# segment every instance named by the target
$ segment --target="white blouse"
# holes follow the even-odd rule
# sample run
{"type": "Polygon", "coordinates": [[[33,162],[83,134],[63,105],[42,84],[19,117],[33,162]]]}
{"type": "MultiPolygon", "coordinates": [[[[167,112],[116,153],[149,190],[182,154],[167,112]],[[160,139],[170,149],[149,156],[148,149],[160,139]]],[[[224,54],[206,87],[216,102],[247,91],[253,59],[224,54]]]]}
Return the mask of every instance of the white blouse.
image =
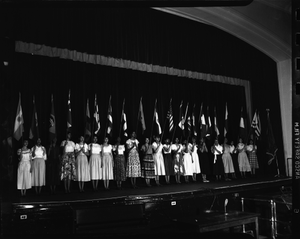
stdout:
{"type": "Polygon", "coordinates": [[[33,159],[37,158],[41,158],[45,160],[47,159],[47,156],[45,148],[42,146],[36,146],[31,149],[31,153],[33,153],[34,151],[35,155],[34,157],[31,158],[33,159]]]}
{"type": "Polygon", "coordinates": [[[91,143],[89,146],[89,151],[91,151],[91,154],[100,154],[100,153],[102,149],[101,145],[100,145],[96,143],[91,143]]]}
{"type": "Polygon", "coordinates": [[[76,143],[75,148],[76,152],[77,151],[80,151],[79,156],[80,155],[86,155],[83,153],[88,151],[88,147],[86,143],[82,144],[83,145],[76,143]],[[83,151],[81,151],[80,150],[83,148],[83,151]]]}
{"type": "Polygon", "coordinates": [[[62,140],[61,146],[64,147],[65,145],[65,151],[67,153],[76,151],[75,150],[75,143],[72,141],[68,141],[64,140],[63,142],[62,140]],[[65,144],[66,142],[67,142],[66,147],[65,144]]]}
{"type": "MultiPolygon", "coordinates": [[[[125,146],[123,145],[119,145],[118,148],[118,155],[123,155],[125,151],[125,146]]],[[[113,151],[116,151],[117,150],[117,146],[116,144],[113,148],[113,151]]]]}
{"type": "Polygon", "coordinates": [[[108,144],[110,145],[104,146],[103,144],[102,148],[102,152],[105,153],[111,153],[112,149],[112,145],[108,144]]]}

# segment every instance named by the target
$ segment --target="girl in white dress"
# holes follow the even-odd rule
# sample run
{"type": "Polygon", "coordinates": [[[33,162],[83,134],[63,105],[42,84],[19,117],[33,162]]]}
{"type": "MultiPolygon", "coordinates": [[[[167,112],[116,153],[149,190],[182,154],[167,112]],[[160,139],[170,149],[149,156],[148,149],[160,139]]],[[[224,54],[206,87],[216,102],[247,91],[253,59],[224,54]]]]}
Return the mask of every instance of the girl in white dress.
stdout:
{"type": "Polygon", "coordinates": [[[112,149],[112,145],[108,144],[109,141],[107,137],[105,137],[104,142],[102,146],[102,160],[103,164],[102,171],[102,178],[104,182],[104,186],[107,191],[109,188],[109,180],[113,180],[114,179],[113,174],[113,164],[114,164],[113,160],[112,149]]]}
{"type": "Polygon", "coordinates": [[[41,145],[41,138],[37,139],[37,144],[31,149],[32,155],[32,167],[31,180],[32,184],[35,188],[36,194],[40,194],[42,186],[45,186],[46,182],[46,167],[45,160],[47,160],[46,148],[41,145]]]}
{"type": "Polygon", "coordinates": [[[249,162],[246,152],[246,145],[243,143],[241,137],[237,146],[238,147],[236,147],[238,151],[238,160],[239,168],[241,175],[242,178],[246,178],[246,172],[251,172],[251,168],[249,162]]]}
{"type": "Polygon", "coordinates": [[[230,178],[227,176],[230,174],[234,174],[234,168],[232,158],[230,152],[230,145],[227,144],[227,138],[224,139],[223,149],[223,153],[222,158],[224,167],[225,177],[225,181],[230,181],[230,178]]]}
{"type": "Polygon", "coordinates": [[[193,181],[196,181],[196,178],[197,174],[201,173],[201,171],[199,159],[198,152],[198,147],[196,143],[196,138],[194,137],[192,137],[192,144],[190,146],[192,155],[193,163],[193,181]]]}
{"type": "Polygon", "coordinates": [[[153,155],[154,161],[155,175],[155,179],[157,186],[160,186],[159,180],[159,176],[165,176],[165,169],[164,160],[162,152],[163,146],[160,141],[160,137],[156,136],[155,138],[155,142],[152,143],[152,146],[154,151],[153,155]]]}
{"type": "Polygon", "coordinates": [[[183,151],[183,174],[185,177],[185,182],[188,183],[189,181],[189,176],[193,176],[193,160],[192,155],[191,148],[187,140],[185,140],[183,144],[183,148],[182,153],[183,151]]]}
{"type": "Polygon", "coordinates": [[[90,177],[92,181],[93,190],[96,191],[98,187],[98,183],[102,178],[102,166],[101,153],[101,149],[102,147],[97,142],[98,139],[97,136],[94,136],[93,141],[94,142],[89,145],[89,152],[90,156],[89,163],[90,173],[90,177]]]}
{"type": "Polygon", "coordinates": [[[76,143],[75,150],[77,156],[76,159],[77,179],[79,186],[80,193],[84,191],[84,182],[90,181],[90,170],[87,156],[88,154],[88,147],[86,143],[84,142],[84,138],[82,135],[80,138],[80,142],[78,143],[76,143]]]}
{"type": "Polygon", "coordinates": [[[32,157],[30,149],[27,148],[28,144],[28,140],[24,140],[23,145],[23,147],[17,151],[18,157],[19,155],[19,160],[17,176],[17,189],[20,190],[21,190],[21,196],[26,196],[26,190],[31,188],[31,157],[32,157]]]}

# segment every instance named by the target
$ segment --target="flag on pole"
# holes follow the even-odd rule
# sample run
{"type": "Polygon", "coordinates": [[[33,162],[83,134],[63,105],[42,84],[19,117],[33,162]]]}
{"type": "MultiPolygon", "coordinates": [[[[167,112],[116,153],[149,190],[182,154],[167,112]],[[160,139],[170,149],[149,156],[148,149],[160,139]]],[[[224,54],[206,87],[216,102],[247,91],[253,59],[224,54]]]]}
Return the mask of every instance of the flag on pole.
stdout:
{"type": "Polygon", "coordinates": [[[201,136],[199,137],[204,138],[206,136],[207,132],[207,127],[205,117],[203,110],[203,104],[201,104],[200,113],[200,128],[201,136]]]}
{"type": "Polygon", "coordinates": [[[108,114],[107,116],[108,122],[107,135],[108,133],[111,137],[112,135],[113,123],[112,112],[111,97],[111,95],[109,99],[108,114]]]}
{"type": "Polygon", "coordinates": [[[217,137],[218,137],[220,133],[219,132],[217,121],[216,112],[216,108],[214,108],[214,126],[217,137]]]}
{"type": "Polygon", "coordinates": [[[208,124],[206,136],[211,136],[212,132],[212,125],[210,116],[209,112],[209,108],[207,105],[207,114],[208,124]]]}
{"type": "Polygon", "coordinates": [[[191,117],[189,116],[188,115],[187,122],[188,136],[192,135],[191,134],[191,117]]]}
{"type": "Polygon", "coordinates": [[[35,102],[35,98],[33,95],[33,111],[31,127],[29,133],[29,139],[36,141],[39,137],[38,125],[38,121],[35,102]]]}
{"type": "Polygon", "coordinates": [[[51,95],[51,109],[49,121],[50,125],[49,126],[49,138],[50,144],[55,137],[56,139],[56,122],[54,110],[54,106],[53,95],[51,95]]]}
{"type": "Polygon", "coordinates": [[[170,106],[169,110],[167,114],[167,118],[169,119],[169,132],[171,132],[173,130],[174,126],[173,118],[172,105],[172,98],[170,101],[170,106]]]}
{"type": "Polygon", "coordinates": [[[24,131],[24,122],[22,110],[21,103],[21,95],[19,92],[19,100],[17,110],[15,121],[14,128],[14,138],[19,141],[22,136],[24,131]]]}
{"type": "Polygon", "coordinates": [[[268,158],[268,165],[270,165],[277,156],[276,154],[278,149],[276,145],[275,140],[273,133],[272,127],[269,115],[269,109],[267,109],[267,129],[266,133],[267,137],[267,144],[266,153],[269,157],[268,158]]]}
{"type": "Polygon", "coordinates": [[[86,117],[85,132],[85,137],[87,141],[90,139],[91,135],[91,120],[90,116],[89,103],[89,99],[87,99],[86,113],[86,117]]]}
{"type": "Polygon", "coordinates": [[[123,101],[122,114],[121,119],[121,123],[123,123],[123,128],[122,126],[124,135],[125,136],[127,137],[128,136],[127,131],[127,122],[126,115],[124,110],[125,102],[125,98],[123,101]]]}
{"type": "Polygon", "coordinates": [[[195,103],[194,105],[192,115],[192,120],[193,134],[196,138],[197,136],[197,129],[196,125],[195,112],[195,103]]]}
{"type": "Polygon", "coordinates": [[[159,121],[158,112],[157,114],[156,102],[155,104],[155,114],[154,112],[155,121],[157,125],[158,129],[158,135],[161,135],[162,132],[161,127],[159,121]]]}
{"type": "Polygon", "coordinates": [[[143,134],[146,129],[145,119],[143,109],[142,100],[142,96],[140,100],[139,110],[138,119],[141,123],[142,127],[142,132],[143,134]]]}
{"type": "Polygon", "coordinates": [[[67,125],[67,131],[70,132],[72,127],[72,122],[71,107],[70,95],[70,91],[69,89],[68,102],[68,110],[67,125]]]}
{"type": "MultiPolygon", "coordinates": [[[[184,132],[185,127],[184,126],[187,118],[187,114],[189,105],[189,103],[187,103],[185,115],[181,115],[181,119],[179,125],[179,126],[184,132]]],[[[179,106],[182,107],[182,106],[183,105],[179,106]]]]}
{"type": "Polygon", "coordinates": [[[251,125],[251,126],[253,129],[257,139],[260,137],[261,133],[261,128],[259,116],[258,112],[256,111],[253,118],[251,125]]]}
{"type": "Polygon", "coordinates": [[[183,102],[182,100],[179,108],[179,122],[178,126],[182,129],[181,125],[181,121],[183,120],[182,110],[183,102]]]}
{"type": "Polygon", "coordinates": [[[243,115],[243,106],[241,109],[241,115],[239,129],[239,137],[242,138],[242,139],[244,143],[247,137],[247,133],[246,130],[245,123],[243,115]]]}
{"type": "Polygon", "coordinates": [[[225,111],[225,116],[224,131],[224,136],[225,138],[228,132],[228,113],[227,104],[226,102],[225,111]]]}
{"type": "Polygon", "coordinates": [[[94,111],[94,134],[98,136],[98,135],[100,132],[100,121],[99,110],[97,101],[97,97],[95,93],[94,111]]]}

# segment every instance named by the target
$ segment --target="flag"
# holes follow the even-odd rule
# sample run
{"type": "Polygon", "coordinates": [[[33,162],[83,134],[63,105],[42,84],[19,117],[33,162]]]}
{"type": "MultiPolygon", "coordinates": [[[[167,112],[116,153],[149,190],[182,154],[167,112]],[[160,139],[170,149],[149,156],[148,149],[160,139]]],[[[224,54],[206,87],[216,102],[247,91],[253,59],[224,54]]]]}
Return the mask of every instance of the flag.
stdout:
{"type": "Polygon", "coordinates": [[[217,121],[216,112],[216,108],[214,108],[214,126],[217,137],[218,137],[220,133],[219,132],[217,121]]]}
{"type": "Polygon", "coordinates": [[[19,141],[22,136],[24,131],[24,122],[22,110],[21,103],[21,95],[19,92],[19,101],[18,105],[17,110],[15,121],[14,130],[14,138],[19,141]]]}
{"type": "Polygon", "coordinates": [[[206,136],[207,132],[207,127],[205,117],[203,110],[203,102],[201,105],[199,117],[200,117],[200,126],[201,136],[199,137],[204,138],[206,136]]]}
{"type": "Polygon", "coordinates": [[[94,111],[94,134],[97,135],[99,134],[101,126],[100,128],[100,121],[99,110],[97,102],[97,97],[95,93],[94,111]]]}
{"type": "Polygon", "coordinates": [[[35,100],[34,95],[33,98],[33,111],[31,127],[29,133],[29,139],[35,140],[36,141],[39,137],[38,125],[38,121],[36,109],[35,100]]]}
{"type": "Polygon", "coordinates": [[[68,102],[68,110],[67,125],[67,131],[70,132],[72,127],[72,122],[71,107],[70,95],[70,91],[69,89],[68,102]]]}
{"type": "MultiPolygon", "coordinates": [[[[188,109],[189,103],[187,103],[185,115],[181,115],[181,119],[179,125],[179,126],[183,131],[185,127],[184,127],[186,120],[188,109]]],[[[182,107],[182,106],[183,105],[179,106],[182,107]]]]}
{"type": "Polygon", "coordinates": [[[208,123],[206,136],[211,136],[212,132],[212,125],[210,116],[209,112],[209,108],[207,105],[207,115],[208,123]]]}
{"type": "Polygon", "coordinates": [[[194,105],[192,115],[192,121],[193,133],[196,138],[197,136],[197,129],[196,125],[195,112],[195,103],[194,105]]]}
{"type": "Polygon", "coordinates": [[[243,142],[245,142],[247,137],[246,126],[245,128],[245,123],[243,115],[243,106],[241,110],[241,115],[239,129],[239,137],[242,138],[243,142]]]}
{"type": "Polygon", "coordinates": [[[112,112],[111,97],[110,95],[108,110],[108,114],[107,117],[108,121],[107,134],[110,134],[108,135],[112,136],[113,123],[112,112]]]}
{"type": "Polygon", "coordinates": [[[159,119],[156,106],[156,101],[155,103],[155,114],[154,112],[155,121],[157,125],[158,129],[158,134],[159,136],[162,132],[161,127],[159,121],[159,119]]]}
{"type": "Polygon", "coordinates": [[[170,101],[170,106],[169,110],[167,114],[167,118],[169,119],[169,132],[171,132],[173,130],[174,126],[173,118],[172,105],[172,98],[170,101]]]}
{"type": "Polygon", "coordinates": [[[125,100],[124,98],[123,105],[121,119],[121,123],[123,123],[123,127],[121,128],[123,128],[124,136],[128,137],[126,136],[128,136],[127,131],[127,122],[126,115],[124,109],[125,104],[125,100]]]}
{"type": "Polygon", "coordinates": [[[225,111],[225,116],[224,131],[224,136],[225,138],[228,132],[228,113],[227,104],[226,102],[225,111]]]}
{"type": "Polygon", "coordinates": [[[86,113],[86,117],[85,121],[86,119],[85,128],[85,137],[87,141],[90,139],[91,135],[91,120],[90,116],[89,103],[89,99],[87,99],[86,113]]]}
{"type": "Polygon", "coordinates": [[[182,130],[181,123],[181,122],[183,119],[182,110],[183,102],[182,100],[179,108],[179,126],[182,130]]]}
{"type": "Polygon", "coordinates": [[[50,144],[55,137],[56,139],[56,121],[55,116],[54,109],[53,94],[51,97],[51,109],[49,121],[50,125],[49,126],[49,138],[50,144]]]}
{"type": "Polygon", "coordinates": [[[143,134],[146,129],[146,127],[144,115],[142,102],[142,98],[141,96],[139,108],[138,119],[141,123],[143,132],[143,134]]]}
{"type": "Polygon", "coordinates": [[[189,115],[187,119],[187,124],[188,134],[190,137],[191,131],[191,118],[189,115]]]}
{"type": "Polygon", "coordinates": [[[266,134],[267,142],[266,153],[268,156],[268,165],[270,165],[277,156],[276,154],[278,149],[276,145],[275,140],[273,133],[272,127],[269,115],[269,110],[267,110],[267,129],[266,134]]]}
{"type": "Polygon", "coordinates": [[[253,129],[257,139],[260,137],[261,132],[261,128],[259,116],[258,112],[256,111],[253,118],[251,125],[252,129],[253,129]]]}

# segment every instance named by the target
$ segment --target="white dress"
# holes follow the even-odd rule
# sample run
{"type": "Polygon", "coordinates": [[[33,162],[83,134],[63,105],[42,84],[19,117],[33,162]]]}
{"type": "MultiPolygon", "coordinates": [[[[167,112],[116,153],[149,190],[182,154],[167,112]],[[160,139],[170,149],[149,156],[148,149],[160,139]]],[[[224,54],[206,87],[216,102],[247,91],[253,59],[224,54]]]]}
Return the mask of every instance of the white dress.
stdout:
{"type": "Polygon", "coordinates": [[[101,154],[100,156],[101,151],[101,147],[99,144],[95,143],[91,143],[89,146],[90,155],[89,164],[90,172],[90,176],[91,180],[100,180],[102,179],[102,175],[101,158],[101,154]]]}
{"type": "Polygon", "coordinates": [[[112,149],[112,145],[108,144],[110,145],[104,146],[103,144],[102,149],[102,158],[103,162],[102,173],[102,179],[105,180],[112,180],[114,179],[113,172],[113,162],[112,149]]]}
{"type": "Polygon", "coordinates": [[[163,156],[162,152],[163,146],[160,142],[160,144],[158,144],[155,142],[153,142],[152,146],[155,151],[157,150],[157,152],[153,154],[154,163],[155,173],[156,176],[160,176],[165,175],[165,168],[163,156]]]}
{"type": "Polygon", "coordinates": [[[18,166],[17,179],[17,189],[29,189],[32,187],[31,182],[31,172],[30,174],[31,165],[30,161],[31,157],[31,152],[28,148],[26,151],[23,151],[19,150],[20,154],[20,161],[18,166]]]}
{"type": "Polygon", "coordinates": [[[34,151],[35,156],[31,158],[33,159],[32,167],[31,180],[32,186],[44,186],[46,183],[46,166],[45,161],[47,158],[46,149],[42,146],[36,146],[32,148],[32,155],[34,151]]]}
{"type": "MultiPolygon", "coordinates": [[[[90,173],[88,161],[87,156],[81,151],[80,151],[77,156],[76,159],[76,167],[77,177],[77,181],[85,182],[90,181],[90,173]]],[[[88,147],[86,143],[85,143],[82,145],[81,145],[77,143],[75,146],[75,151],[77,152],[82,148],[84,148],[83,151],[86,152],[88,151],[88,147]]]]}
{"type": "Polygon", "coordinates": [[[186,153],[186,147],[187,146],[183,145],[183,175],[186,176],[192,176],[193,174],[193,165],[191,153],[189,146],[186,153]]]}
{"type": "Polygon", "coordinates": [[[200,172],[201,174],[201,171],[199,159],[198,152],[197,153],[198,149],[198,146],[196,145],[194,145],[194,149],[193,150],[193,145],[191,144],[189,144],[189,146],[191,150],[193,162],[193,173],[199,174],[200,172]]]}

